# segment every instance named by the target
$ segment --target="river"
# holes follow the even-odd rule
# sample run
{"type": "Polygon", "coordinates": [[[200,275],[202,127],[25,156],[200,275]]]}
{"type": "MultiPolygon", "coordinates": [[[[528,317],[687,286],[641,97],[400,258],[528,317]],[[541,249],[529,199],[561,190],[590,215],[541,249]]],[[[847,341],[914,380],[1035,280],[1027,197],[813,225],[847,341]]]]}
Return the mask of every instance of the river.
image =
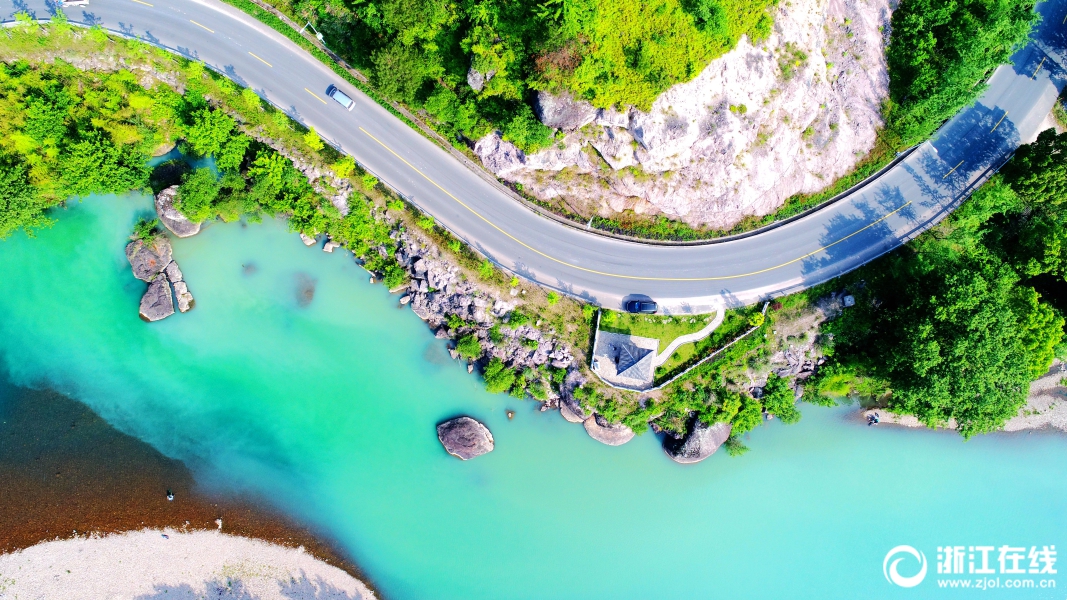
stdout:
{"type": "MultiPolygon", "coordinates": [[[[1067,547],[1067,437],[1044,433],[983,436],[965,443],[956,434],[862,426],[847,408],[802,407],[804,418],[798,425],[765,424],[746,439],[752,451],[737,459],[720,453],[693,467],[669,462],[650,432],[619,448],[604,447],[554,413],[538,413],[534,403],[486,393],[411,311],[402,308],[343,252],[328,254],[307,248],[279,222],[213,225],[194,238],[174,241],[174,254],[196,299],[196,309],[150,325],[139,320],[136,308],[145,284],[133,278],[122,249],[135,220],[152,212],[150,196],[94,197],[53,212],[59,223],[30,239],[19,233],[0,244],[0,373],[19,386],[54,388],[88,405],[115,426],[188,463],[206,487],[253,492],[333,534],[389,598],[956,598],[979,593],[940,589],[937,579],[980,577],[938,574],[938,546],[1067,547]],[[485,421],[497,439],[495,452],[464,463],[446,454],[435,437],[435,423],[462,413],[485,421]],[[898,545],[912,545],[929,561],[926,579],[911,590],[890,584],[883,570],[886,553],[898,545]]],[[[1006,598],[1062,598],[1067,592],[1039,588],[1058,574],[1000,574],[995,550],[989,556],[1001,587],[989,593],[1006,598]],[[1012,580],[1034,580],[1032,590],[1006,589],[1012,580]]],[[[898,572],[913,576],[920,562],[904,553],[898,572]]]]}

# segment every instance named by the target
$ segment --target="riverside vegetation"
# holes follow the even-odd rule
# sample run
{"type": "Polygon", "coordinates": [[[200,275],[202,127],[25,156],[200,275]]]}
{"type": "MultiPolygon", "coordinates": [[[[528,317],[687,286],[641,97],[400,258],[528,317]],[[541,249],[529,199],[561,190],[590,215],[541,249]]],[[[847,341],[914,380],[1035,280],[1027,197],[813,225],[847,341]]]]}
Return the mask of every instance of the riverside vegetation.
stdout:
{"type": "Polygon", "coordinates": [[[457,355],[481,360],[488,390],[547,400],[572,395],[583,407],[640,432],[650,427],[680,437],[700,422],[730,422],[733,431],[725,446],[732,454],[746,451],[741,439],[767,412],[788,423],[797,421],[793,375],[768,374],[768,364],[782,344],[772,336],[791,310],[812,306],[831,289],[846,287],[857,296],[857,306],[831,322],[815,344],[828,361],[807,382],[803,400],[824,404],[843,394],[860,394],[935,426],[951,419],[965,436],[995,429],[1024,403],[1028,381],[1062,350],[1063,221],[1056,209],[1064,196],[1063,137],[1045,133],[949,219],[907,247],[839,281],[782,300],[765,317],[755,308],[732,311],[712,336],[698,344],[694,360],[754,327],[756,331],[654,397],[640,398],[585,384],[567,368],[515,368],[500,356],[486,356],[486,347],[507,337],[520,346],[537,339],[514,337],[518,329],[543,319],[555,325],[573,348],[581,347],[595,310],[508,278],[434,224],[432,218],[414,214],[348,158],[340,157],[315,134],[203,66],[128,40],[110,38],[102,30],[75,31],[60,19],[43,28],[22,17],[22,26],[9,29],[0,40],[3,142],[0,146],[0,234],[48,226],[47,210],[77,195],[127,191],[165,183],[153,180],[146,159],[176,142],[191,154],[213,156],[222,173],[180,170],[179,209],[194,218],[257,219],[263,214],[288,216],[291,228],[311,236],[324,233],[346,244],[389,284],[403,284],[409,273],[396,260],[397,232],[423,237],[471,278],[498,289],[513,289],[521,310],[509,309],[499,322],[487,327],[448,316],[445,334],[458,338],[457,355]],[[333,205],[342,188],[347,213],[333,205]],[[309,183],[307,172],[321,174],[309,183]]]}
{"type": "MultiPolygon", "coordinates": [[[[428,290],[415,291],[413,306],[437,309],[426,317],[442,336],[460,338],[459,351],[472,361],[481,359],[485,344],[485,372],[489,389],[542,399],[558,393],[571,362],[569,352],[554,352],[557,366],[525,363],[540,353],[547,357],[557,335],[570,347],[581,346],[590,314],[572,300],[510,278],[390,192],[349,157],[343,157],[316,135],[261,100],[256,94],[192,62],[132,40],[111,37],[101,29],[75,29],[66,23],[60,11],[51,24],[42,26],[19,14],[19,25],[0,34],[0,228],[0,240],[20,230],[29,235],[53,222],[48,210],[83,195],[162,189],[177,183],[176,208],[194,223],[209,220],[256,222],[266,215],[285,217],[291,230],[310,237],[325,236],[352,251],[366,269],[391,289],[426,281],[420,262],[452,264],[448,276],[460,278],[459,286],[478,297],[465,303],[426,302],[428,290]],[[169,161],[151,170],[147,161],[176,145],[185,155],[211,157],[218,172],[209,168],[190,169],[185,160],[169,161]],[[514,296],[483,323],[467,321],[472,307],[494,294],[514,296]],[[543,324],[550,334],[534,329],[543,324]]],[[[146,234],[154,223],[144,223],[135,234],[146,234]]]]}

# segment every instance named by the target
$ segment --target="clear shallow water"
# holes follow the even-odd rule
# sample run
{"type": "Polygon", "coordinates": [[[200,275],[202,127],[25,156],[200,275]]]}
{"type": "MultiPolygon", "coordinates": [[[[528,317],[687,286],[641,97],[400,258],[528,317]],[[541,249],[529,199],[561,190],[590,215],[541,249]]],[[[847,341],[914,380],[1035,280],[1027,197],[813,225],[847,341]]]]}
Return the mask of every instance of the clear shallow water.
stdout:
{"type": "MultiPolygon", "coordinates": [[[[152,211],[149,197],[91,199],[58,213],[59,224],[30,241],[20,234],[0,244],[0,372],[21,386],[51,386],[85,402],[114,425],[191,464],[208,484],[228,489],[250,488],[334,534],[389,598],[942,598],[979,594],[936,588],[937,545],[1053,545],[1067,551],[1067,437],[1040,434],[985,437],[964,444],[955,435],[865,427],[848,419],[847,410],[806,407],[799,426],[769,424],[750,435],[751,453],[737,460],[720,454],[694,467],[680,467],[667,460],[649,433],[618,449],[600,445],[555,414],[537,414],[533,404],[486,394],[409,310],[404,310],[345,255],[308,250],[281,223],[214,225],[192,239],[174,241],[175,253],[198,304],[195,310],[151,325],[138,320],[137,305],[145,284],[134,279],[122,251],[135,219],[152,211]],[[498,442],[494,453],[464,463],[446,455],[435,438],[435,423],[462,412],[487,422],[498,442]],[[902,543],[924,551],[931,573],[919,587],[907,590],[891,586],[881,572],[886,551],[902,543]]],[[[984,593],[1006,598],[1062,598],[1066,579],[1057,591],[999,589],[984,593]]]]}

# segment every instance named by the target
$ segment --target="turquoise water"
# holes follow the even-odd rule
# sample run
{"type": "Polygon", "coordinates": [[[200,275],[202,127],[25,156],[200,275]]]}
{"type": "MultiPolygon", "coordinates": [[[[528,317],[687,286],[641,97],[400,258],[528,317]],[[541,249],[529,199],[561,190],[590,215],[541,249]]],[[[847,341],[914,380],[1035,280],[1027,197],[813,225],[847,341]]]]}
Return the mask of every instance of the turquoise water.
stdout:
{"type": "MultiPolygon", "coordinates": [[[[132,277],[122,249],[134,221],[152,210],[149,197],[94,198],[56,213],[60,222],[31,241],[20,234],[0,243],[0,371],[21,386],[51,386],[85,402],[116,426],[189,463],[207,484],[225,489],[250,489],[334,534],[389,598],[957,598],[980,593],[937,589],[935,562],[938,545],[1054,546],[1067,551],[1067,437],[1046,434],[989,436],[963,444],[956,435],[862,426],[841,409],[806,407],[800,425],[771,423],[750,434],[751,453],[737,460],[721,454],[690,468],[669,462],[650,433],[614,449],[589,440],[582,428],[513,398],[487,395],[409,310],[404,310],[343,253],[327,254],[306,248],[281,223],[214,225],[195,238],[174,241],[174,253],[196,298],[197,309],[151,325],[138,320],[137,304],[145,285],[132,277]],[[482,420],[492,429],[498,445],[493,453],[465,463],[446,455],[435,438],[435,423],[463,412],[482,420]],[[881,570],[887,550],[902,543],[915,546],[927,556],[930,574],[918,588],[904,589],[889,585],[881,570]]],[[[1061,591],[997,589],[985,593],[1004,598],[1063,598],[1067,581],[1058,581],[1061,591]]],[[[901,563],[906,576],[918,568],[901,563]]]]}

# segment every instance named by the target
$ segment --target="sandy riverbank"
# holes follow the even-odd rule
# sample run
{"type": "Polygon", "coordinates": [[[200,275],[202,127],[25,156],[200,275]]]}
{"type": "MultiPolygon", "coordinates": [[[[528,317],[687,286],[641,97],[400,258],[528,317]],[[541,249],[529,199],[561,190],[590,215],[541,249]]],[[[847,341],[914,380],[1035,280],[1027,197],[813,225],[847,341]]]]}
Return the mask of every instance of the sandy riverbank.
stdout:
{"type": "Polygon", "coordinates": [[[217,518],[222,520],[222,533],[258,539],[293,549],[303,547],[307,553],[366,582],[366,578],[328,537],[296,521],[253,497],[223,494],[200,488],[184,463],[167,458],[147,444],[114,429],[85,405],[53,392],[16,388],[0,380],[0,489],[0,553],[10,553],[45,541],[140,530],[147,528],[218,532],[217,518]],[[167,489],[174,493],[174,501],[166,500],[167,489]]]}
{"type": "Polygon", "coordinates": [[[185,532],[147,529],[140,531],[45,542],[17,552],[0,556],[0,600],[29,599],[86,599],[123,598],[183,600],[203,599],[286,600],[369,600],[376,597],[368,587],[340,569],[315,558],[301,549],[287,548],[257,540],[208,531],[185,532]]]}

